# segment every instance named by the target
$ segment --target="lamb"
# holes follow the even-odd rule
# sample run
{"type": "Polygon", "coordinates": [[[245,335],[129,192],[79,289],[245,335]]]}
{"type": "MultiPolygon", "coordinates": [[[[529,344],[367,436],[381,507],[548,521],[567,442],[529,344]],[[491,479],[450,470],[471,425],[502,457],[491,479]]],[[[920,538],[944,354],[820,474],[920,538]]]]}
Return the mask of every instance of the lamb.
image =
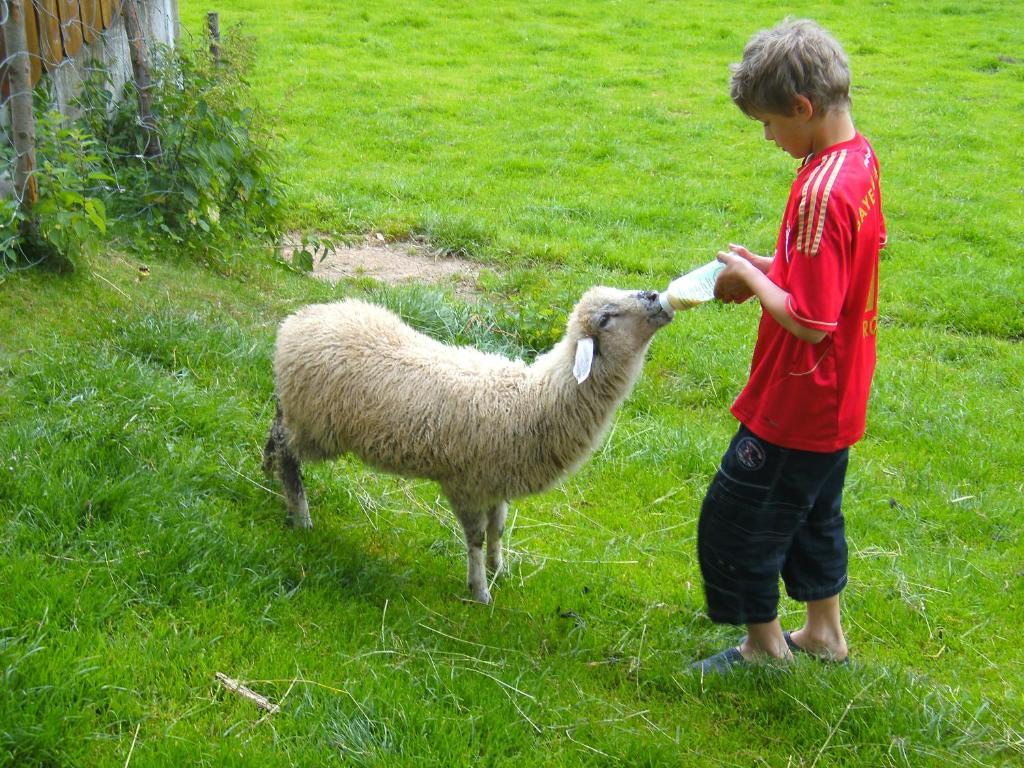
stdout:
{"type": "Polygon", "coordinates": [[[355,299],[305,307],[284,320],[278,331],[274,356],[277,410],[264,451],[264,470],[281,481],[292,526],[312,528],[300,463],[328,460],[350,452],[379,470],[437,481],[463,528],[467,552],[467,583],[474,600],[490,603],[483,549],[486,534],[486,568],[497,574],[503,568],[501,543],[509,500],[543,491],[580,466],[599,444],[615,412],[637,382],[652,335],[672,319],[659,302],[659,294],[597,287],[586,292],[573,310],[561,342],[530,364],[467,347],[448,346],[413,330],[387,309],[355,299]]]}

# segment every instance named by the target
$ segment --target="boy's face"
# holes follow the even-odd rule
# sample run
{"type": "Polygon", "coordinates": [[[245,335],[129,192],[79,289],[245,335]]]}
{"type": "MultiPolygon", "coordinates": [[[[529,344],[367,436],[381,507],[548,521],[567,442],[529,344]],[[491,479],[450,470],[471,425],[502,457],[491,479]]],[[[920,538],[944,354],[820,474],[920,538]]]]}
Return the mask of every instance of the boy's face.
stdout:
{"type": "Polygon", "coordinates": [[[812,119],[813,109],[807,100],[799,96],[792,115],[785,115],[773,112],[751,111],[751,115],[763,124],[765,139],[772,141],[779,147],[796,159],[802,159],[812,152],[814,137],[812,119]]]}

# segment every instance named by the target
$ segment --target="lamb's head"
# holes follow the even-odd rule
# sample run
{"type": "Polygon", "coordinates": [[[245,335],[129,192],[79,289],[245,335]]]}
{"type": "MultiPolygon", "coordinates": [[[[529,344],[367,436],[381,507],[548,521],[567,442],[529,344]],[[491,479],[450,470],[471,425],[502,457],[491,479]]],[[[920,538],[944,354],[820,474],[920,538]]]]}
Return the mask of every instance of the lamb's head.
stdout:
{"type": "Polygon", "coordinates": [[[658,292],[652,291],[628,291],[605,287],[595,287],[586,292],[574,309],[569,321],[567,336],[577,346],[573,373],[580,384],[593,373],[622,374],[630,378],[638,369],[645,351],[655,332],[670,322],[671,318],[660,305],[658,292]]]}

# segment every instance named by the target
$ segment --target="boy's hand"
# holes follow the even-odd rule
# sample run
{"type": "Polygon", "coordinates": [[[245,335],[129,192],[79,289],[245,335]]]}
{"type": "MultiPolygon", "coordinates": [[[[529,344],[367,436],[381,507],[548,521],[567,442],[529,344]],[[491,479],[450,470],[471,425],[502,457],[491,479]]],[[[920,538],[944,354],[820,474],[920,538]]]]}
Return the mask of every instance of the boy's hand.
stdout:
{"type": "MultiPolygon", "coordinates": [[[[717,255],[719,261],[723,262],[726,266],[719,274],[716,281],[714,291],[715,298],[725,303],[741,303],[752,297],[754,293],[748,280],[750,273],[756,270],[760,271],[758,266],[745,255],[739,254],[734,251],[727,252],[719,251],[717,255]]],[[[745,254],[753,255],[744,248],[745,254]]]]}
{"type": "Polygon", "coordinates": [[[742,257],[759,269],[763,274],[767,274],[772,264],[772,258],[760,256],[751,252],[745,246],[737,244],[730,243],[729,246],[731,252],[742,257]]]}

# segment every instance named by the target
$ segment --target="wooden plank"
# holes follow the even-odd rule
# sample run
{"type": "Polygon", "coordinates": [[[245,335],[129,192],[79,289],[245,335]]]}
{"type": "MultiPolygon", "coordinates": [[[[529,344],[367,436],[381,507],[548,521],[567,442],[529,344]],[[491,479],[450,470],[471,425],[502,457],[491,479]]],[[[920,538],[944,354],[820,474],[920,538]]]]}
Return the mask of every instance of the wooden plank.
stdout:
{"type": "Polygon", "coordinates": [[[102,24],[103,29],[109,29],[116,14],[115,0],[99,0],[102,24]]]}
{"type": "Polygon", "coordinates": [[[30,61],[31,82],[34,87],[42,76],[42,69],[37,18],[36,12],[31,2],[25,0],[25,28],[30,61]]]}
{"type": "Polygon", "coordinates": [[[58,9],[63,47],[66,58],[73,58],[82,50],[83,38],[79,14],[78,0],[58,0],[58,9]]]}
{"type": "Polygon", "coordinates": [[[48,71],[54,70],[63,58],[63,47],[61,37],[61,28],[59,14],[57,7],[57,0],[32,0],[37,12],[39,31],[40,52],[44,69],[48,71]]]}
{"type": "Polygon", "coordinates": [[[98,0],[79,0],[81,25],[82,26],[83,38],[86,43],[92,43],[97,37],[101,30],[101,18],[98,0]]]}

